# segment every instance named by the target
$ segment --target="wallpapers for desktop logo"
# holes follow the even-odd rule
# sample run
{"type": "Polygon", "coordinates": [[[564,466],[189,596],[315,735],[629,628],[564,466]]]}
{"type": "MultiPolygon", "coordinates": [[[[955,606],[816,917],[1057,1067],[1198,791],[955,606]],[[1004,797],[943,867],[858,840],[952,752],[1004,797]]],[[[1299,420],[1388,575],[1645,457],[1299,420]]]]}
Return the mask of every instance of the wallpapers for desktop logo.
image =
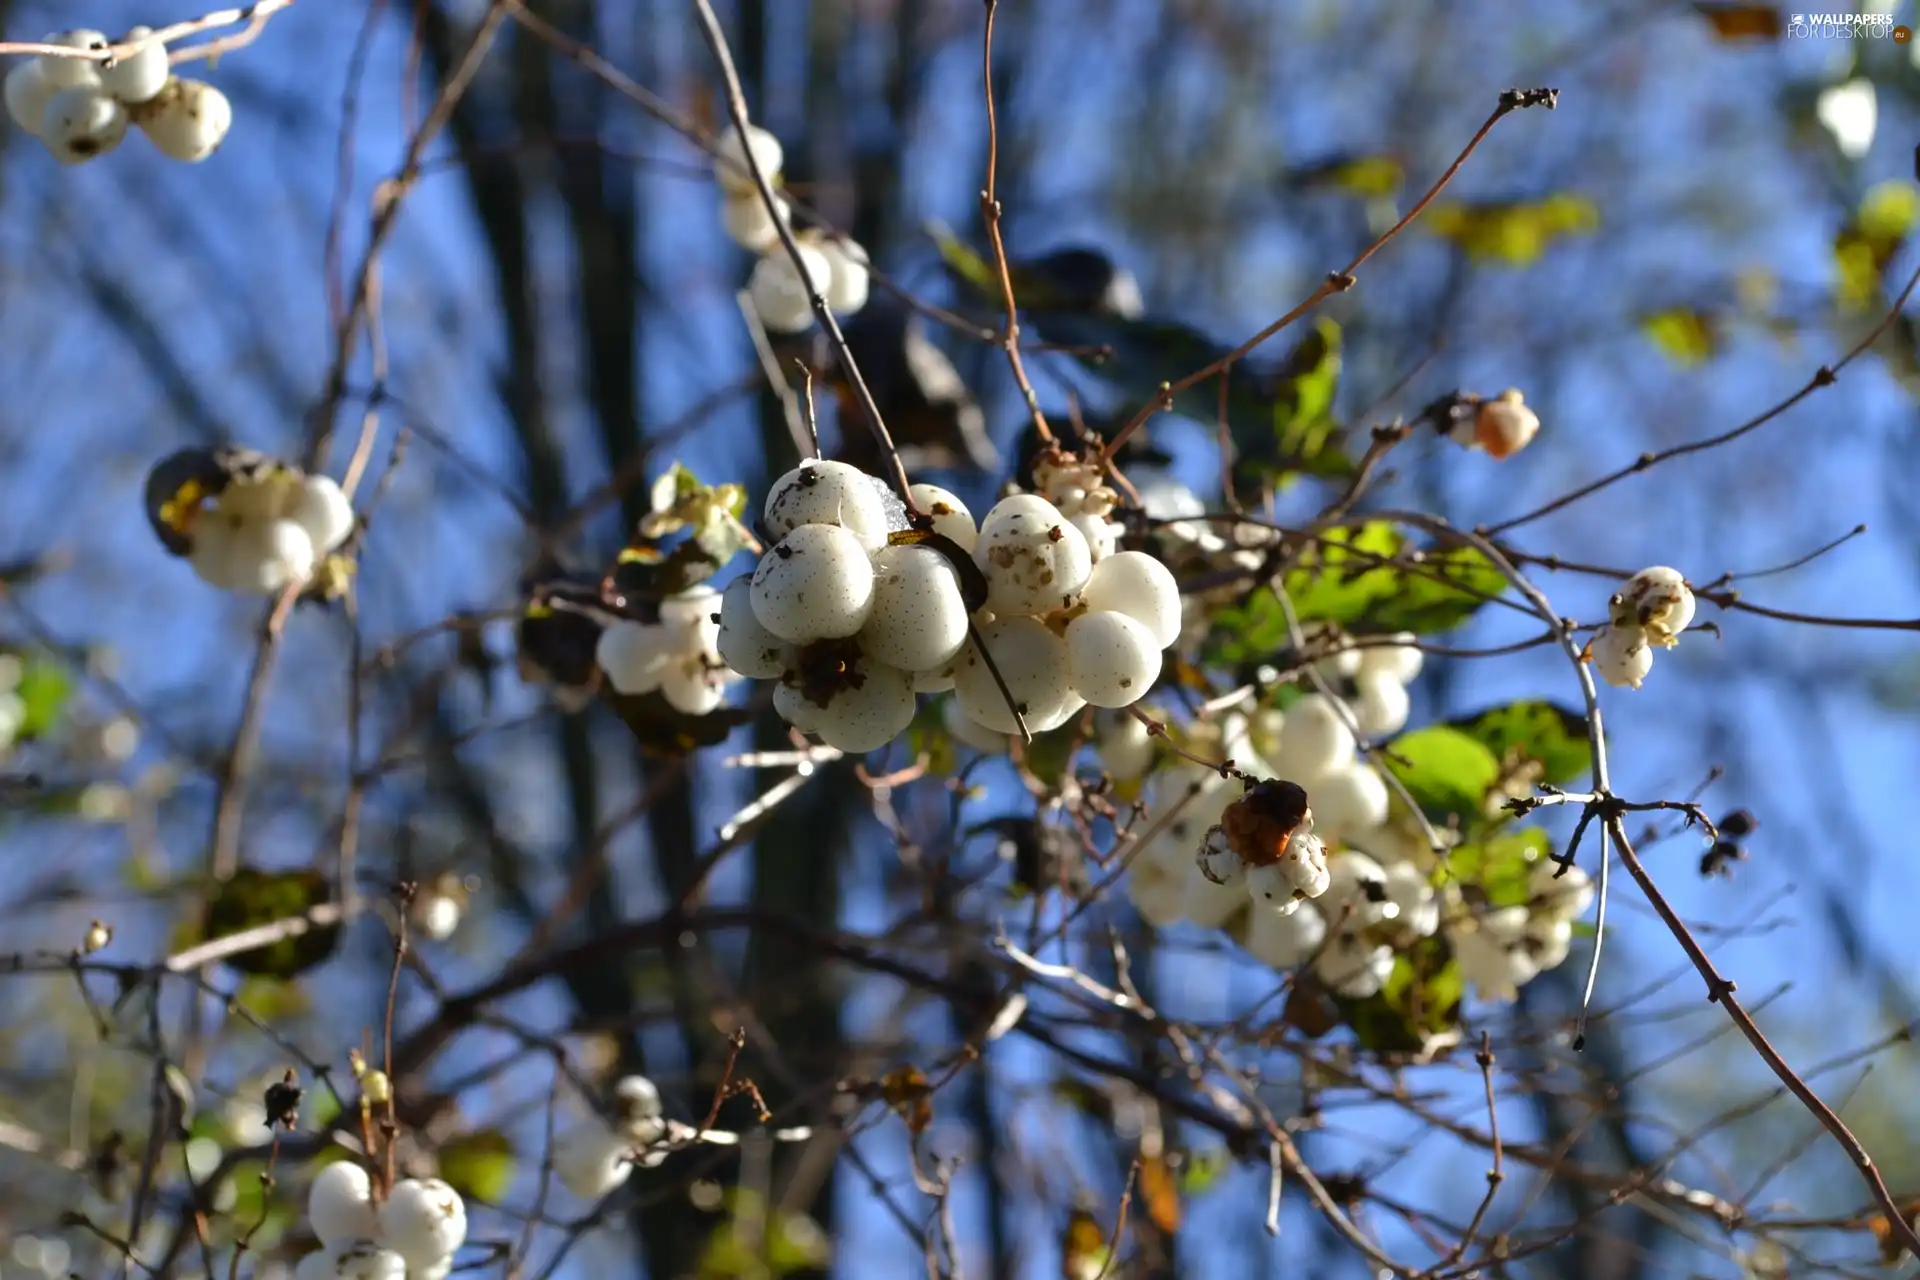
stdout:
{"type": "Polygon", "coordinates": [[[1857,13],[1797,13],[1790,16],[1786,32],[1788,38],[1807,39],[1891,39],[1904,45],[1910,37],[1909,28],[1895,24],[1891,14],[1857,13]]]}

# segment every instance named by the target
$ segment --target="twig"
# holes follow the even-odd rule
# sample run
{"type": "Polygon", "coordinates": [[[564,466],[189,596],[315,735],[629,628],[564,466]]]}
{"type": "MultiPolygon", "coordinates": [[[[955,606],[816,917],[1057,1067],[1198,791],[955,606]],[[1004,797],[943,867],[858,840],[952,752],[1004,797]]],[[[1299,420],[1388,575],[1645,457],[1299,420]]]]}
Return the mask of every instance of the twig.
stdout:
{"type": "Polygon", "coordinates": [[[999,0],[987,0],[983,46],[983,79],[988,139],[985,186],[980,195],[980,206],[994,257],[1005,310],[1005,324],[998,338],[1041,442],[1051,443],[1055,438],[1040,405],[1020,355],[1018,310],[1001,228],[1002,208],[997,197],[997,175],[999,152],[999,130],[993,82],[993,39],[999,0]]]}

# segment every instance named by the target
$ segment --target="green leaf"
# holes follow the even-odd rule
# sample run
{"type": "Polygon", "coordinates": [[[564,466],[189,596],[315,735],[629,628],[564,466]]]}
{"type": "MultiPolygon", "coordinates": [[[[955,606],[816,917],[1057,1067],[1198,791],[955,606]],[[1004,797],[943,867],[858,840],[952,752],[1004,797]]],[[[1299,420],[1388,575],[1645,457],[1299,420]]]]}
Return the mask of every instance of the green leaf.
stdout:
{"type": "Polygon", "coordinates": [[[34,656],[23,663],[19,681],[13,691],[23,704],[23,717],[14,735],[19,739],[30,740],[42,737],[57,728],[73,691],[73,681],[64,664],[34,656]]]}
{"type": "Polygon", "coordinates": [[[1532,266],[1556,241],[1574,235],[1591,233],[1599,224],[1598,208],[1586,197],[1571,193],[1559,193],[1538,201],[1485,203],[1451,202],[1433,206],[1420,222],[1427,232],[1458,245],[1471,260],[1517,267],[1532,266]]]}
{"type": "Polygon", "coordinates": [[[1692,368],[1713,358],[1721,349],[1720,321],[1716,316],[1700,310],[1677,308],[1648,314],[1641,318],[1641,331],[1668,359],[1681,368],[1692,368]]]}
{"type": "MultiPolygon", "coordinates": [[[[1437,552],[1411,548],[1407,539],[1387,521],[1329,529],[1284,582],[1301,623],[1334,622],[1357,634],[1409,631],[1425,636],[1457,628],[1508,586],[1504,575],[1481,553],[1465,546],[1437,552]]],[[[1289,646],[1289,633],[1280,601],[1270,592],[1261,592],[1244,606],[1229,607],[1216,614],[1211,659],[1228,664],[1268,660],[1289,646]]]]}
{"type": "Polygon", "coordinates": [[[1836,299],[1842,310],[1856,312],[1877,308],[1885,289],[1885,270],[1902,249],[1920,218],[1920,190],[1903,181],[1885,181],[1869,189],[1859,208],[1837,234],[1834,246],[1836,273],[1836,299]]]}
{"type": "MultiPolygon", "coordinates": [[[[245,866],[215,888],[208,912],[207,937],[213,940],[302,915],[328,900],[328,885],[325,875],[311,868],[271,872],[245,866]]],[[[336,948],[342,931],[338,924],[311,926],[272,945],[230,957],[224,962],[241,973],[288,980],[328,960],[336,948]]]]}
{"type": "Polygon", "coordinates": [[[1453,719],[1446,723],[1483,743],[1502,763],[1514,757],[1537,762],[1541,771],[1534,781],[1563,786],[1587,777],[1592,767],[1592,754],[1583,714],[1544,700],[1524,700],[1453,719]]]}
{"type": "Polygon", "coordinates": [[[1379,993],[1362,1001],[1335,997],[1335,1003],[1362,1047],[1379,1053],[1415,1055],[1423,1060],[1454,1045],[1459,1039],[1459,1017],[1465,983],[1459,966],[1440,937],[1428,937],[1420,941],[1396,958],[1394,969],[1379,993]]]}
{"type": "Polygon", "coordinates": [[[1532,827],[1500,833],[1480,842],[1460,846],[1449,852],[1445,873],[1460,883],[1478,886],[1484,893],[1486,903],[1494,908],[1523,905],[1530,899],[1532,869],[1537,862],[1552,855],[1551,840],[1544,829],[1532,827]]]}
{"type": "Polygon", "coordinates": [[[464,1196],[486,1203],[501,1203],[512,1185],[516,1164],[515,1151],[509,1139],[498,1131],[486,1130],[458,1136],[443,1144],[439,1152],[440,1177],[464,1196]]]}
{"type": "Polygon", "coordinates": [[[1438,823],[1457,817],[1465,827],[1485,820],[1485,799],[1500,778],[1500,760],[1482,741],[1459,729],[1444,725],[1435,725],[1412,731],[1392,740],[1383,756],[1387,766],[1408,790],[1431,821],[1438,823]]]}
{"type": "Polygon", "coordinates": [[[1347,462],[1336,450],[1340,427],[1331,412],[1341,370],[1341,329],[1331,318],[1317,320],[1314,331],[1289,353],[1279,370],[1271,436],[1266,438],[1236,431],[1233,438],[1237,453],[1236,467],[1252,480],[1297,470],[1317,475],[1346,474],[1347,462]],[[1330,447],[1337,462],[1326,460],[1330,447]]]}
{"type": "Polygon", "coordinates": [[[1211,1189],[1234,1165],[1233,1156],[1223,1147],[1215,1147],[1189,1153],[1178,1179],[1178,1189],[1183,1199],[1192,1199],[1211,1189]]]}

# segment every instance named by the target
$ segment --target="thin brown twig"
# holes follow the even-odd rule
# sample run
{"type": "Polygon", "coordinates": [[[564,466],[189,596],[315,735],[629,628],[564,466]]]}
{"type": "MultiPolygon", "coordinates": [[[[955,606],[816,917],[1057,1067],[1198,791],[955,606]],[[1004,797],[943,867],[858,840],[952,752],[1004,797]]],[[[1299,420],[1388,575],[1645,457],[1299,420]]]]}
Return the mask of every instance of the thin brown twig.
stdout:
{"type": "Polygon", "coordinates": [[[1051,443],[1055,437],[1041,408],[1020,353],[1020,331],[1015,293],[1001,228],[1002,208],[997,196],[997,179],[999,152],[999,129],[993,82],[993,40],[999,0],[986,0],[982,69],[988,139],[985,184],[979,203],[993,254],[1004,307],[1005,323],[998,337],[1039,438],[1043,443],[1051,443]]]}

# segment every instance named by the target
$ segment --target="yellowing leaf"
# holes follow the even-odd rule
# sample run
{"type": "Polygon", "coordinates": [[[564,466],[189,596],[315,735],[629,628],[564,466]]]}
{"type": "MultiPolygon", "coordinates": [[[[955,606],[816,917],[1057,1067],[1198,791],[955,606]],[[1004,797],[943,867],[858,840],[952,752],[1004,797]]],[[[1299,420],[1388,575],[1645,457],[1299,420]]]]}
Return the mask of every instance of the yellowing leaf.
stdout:
{"type": "Polygon", "coordinates": [[[1177,1183],[1164,1157],[1157,1156],[1142,1158],[1138,1176],[1139,1193],[1149,1218],[1162,1233],[1171,1235],[1178,1231],[1182,1218],[1182,1208],[1177,1183]]]}
{"type": "Polygon", "coordinates": [[[1920,191],[1907,182],[1890,181],[1878,184],[1867,192],[1854,216],[1843,226],[1835,238],[1836,301],[1843,310],[1857,312],[1876,308],[1884,291],[1886,268],[1905,245],[1920,216],[1920,191]]]}
{"type": "Polygon", "coordinates": [[[1649,314],[1641,319],[1641,328],[1650,341],[1673,362],[1683,368],[1690,368],[1711,359],[1720,349],[1717,318],[1701,311],[1681,308],[1649,314]]]}
{"type": "Polygon", "coordinates": [[[1591,233],[1599,224],[1598,210],[1589,198],[1571,193],[1560,193],[1535,202],[1468,203],[1452,202],[1434,206],[1422,221],[1428,232],[1457,244],[1471,259],[1525,267],[1537,261],[1554,242],[1571,235],[1591,233]]]}
{"type": "Polygon", "coordinates": [[[1761,4],[1719,4],[1697,3],[1693,7],[1708,23],[1715,37],[1723,41],[1778,38],[1785,32],[1780,10],[1776,6],[1761,4]]]}
{"type": "Polygon", "coordinates": [[[1076,1209],[1071,1212],[1062,1243],[1062,1280],[1094,1280],[1109,1270],[1110,1252],[1105,1234],[1096,1218],[1085,1209],[1076,1209]]]}
{"type": "Polygon", "coordinates": [[[443,1145],[439,1153],[440,1177],[464,1196],[484,1202],[497,1203],[503,1200],[511,1186],[515,1170],[515,1152],[510,1140],[500,1132],[489,1130],[457,1136],[443,1145]]]}

